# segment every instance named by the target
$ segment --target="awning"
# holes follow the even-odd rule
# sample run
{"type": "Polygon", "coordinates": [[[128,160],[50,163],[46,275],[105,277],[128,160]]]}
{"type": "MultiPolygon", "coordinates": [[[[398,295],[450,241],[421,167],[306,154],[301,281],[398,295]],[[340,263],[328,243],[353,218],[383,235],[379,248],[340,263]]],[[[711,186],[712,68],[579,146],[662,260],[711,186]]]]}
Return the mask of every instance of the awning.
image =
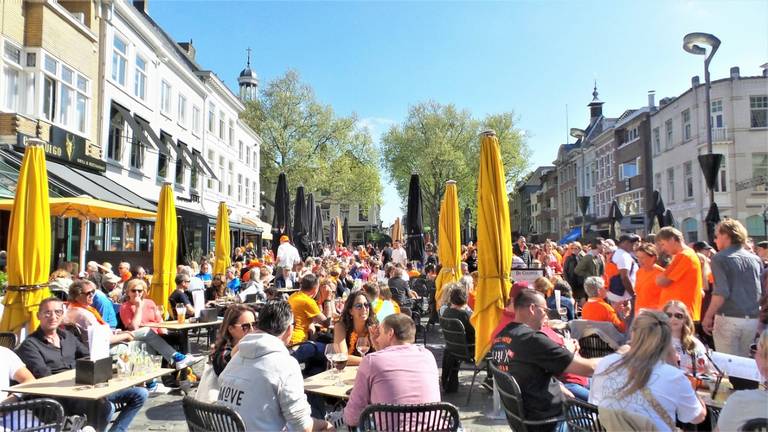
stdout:
{"type": "Polygon", "coordinates": [[[205,172],[208,176],[218,181],[219,180],[212,169],[204,159],[201,154],[198,150],[193,149],[193,162],[197,168],[201,171],[205,172]]]}
{"type": "Polygon", "coordinates": [[[168,156],[169,152],[164,147],[160,139],[154,131],[150,125],[148,121],[139,116],[134,113],[134,118],[137,125],[139,126],[143,133],[139,134],[143,142],[147,143],[151,146],[158,150],[162,154],[168,156]]]}
{"type": "MultiPolygon", "coordinates": [[[[49,198],[50,215],[61,217],[73,217],[81,219],[94,220],[98,220],[103,218],[118,219],[122,219],[155,218],[157,214],[153,211],[142,210],[131,207],[98,200],[88,197],[67,197],[63,198],[49,198]]],[[[14,199],[5,199],[0,201],[0,210],[5,211],[11,211],[13,207],[14,199]]]]}
{"type": "Polygon", "coordinates": [[[563,244],[574,241],[578,240],[581,236],[581,227],[578,227],[571,229],[564,237],[560,239],[559,244],[563,244]]]}
{"type": "Polygon", "coordinates": [[[178,139],[177,144],[177,157],[181,157],[186,165],[191,167],[193,163],[193,156],[188,147],[186,143],[185,143],[178,139]]]}
{"type": "Polygon", "coordinates": [[[126,122],[133,132],[133,136],[139,139],[143,143],[153,147],[155,147],[155,144],[145,136],[143,127],[139,125],[139,124],[136,120],[131,114],[129,110],[116,102],[112,101],[112,107],[123,119],[126,122]]]}
{"type": "MultiPolygon", "coordinates": [[[[179,151],[173,139],[171,134],[161,130],[160,135],[161,147],[165,147],[167,149],[173,149],[178,158],[179,151]]],[[[170,153],[166,153],[166,157],[170,155],[170,153]]]]}
{"type": "Polygon", "coordinates": [[[265,222],[264,222],[257,218],[241,217],[242,223],[250,225],[257,227],[257,230],[261,230],[262,238],[264,240],[272,240],[271,225],[265,222]]]}

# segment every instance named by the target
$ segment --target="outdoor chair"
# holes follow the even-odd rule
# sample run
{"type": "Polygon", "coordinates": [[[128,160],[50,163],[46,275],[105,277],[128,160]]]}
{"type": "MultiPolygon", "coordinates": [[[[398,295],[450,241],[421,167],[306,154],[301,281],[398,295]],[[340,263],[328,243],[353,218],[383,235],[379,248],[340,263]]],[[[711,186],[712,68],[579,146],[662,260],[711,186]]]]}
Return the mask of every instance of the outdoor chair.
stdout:
{"type": "Polygon", "coordinates": [[[13,350],[16,348],[17,341],[17,337],[15,333],[11,332],[0,332],[0,346],[13,350]]]}
{"type": "Polygon", "coordinates": [[[474,355],[475,349],[475,343],[469,344],[466,339],[466,332],[464,326],[460,320],[449,318],[440,318],[440,324],[445,342],[445,346],[444,355],[450,355],[460,361],[460,365],[463,363],[470,363],[473,367],[473,375],[466,403],[468,406],[471,399],[472,392],[477,375],[485,368],[485,359],[481,360],[479,364],[475,361],[474,355]]]}
{"type": "Polygon", "coordinates": [[[5,430],[19,432],[58,432],[62,431],[65,421],[64,409],[60,403],[52,399],[44,398],[5,404],[0,404],[0,430],[5,430]]]}
{"type": "Polygon", "coordinates": [[[415,337],[415,342],[417,342],[420,334],[421,334],[425,348],[427,344],[427,327],[423,323],[421,314],[416,310],[412,310],[411,316],[415,324],[415,328],[416,332],[415,337]]]}
{"type": "Polygon", "coordinates": [[[755,418],[748,420],[741,426],[740,431],[745,432],[763,432],[768,431],[768,418],[755,418]]]}
{"type": "Polygon", "coordinates": [[[601,424],[598,418],[598,408],[594,405],[575,398],[567,398],[565,405],[565,418],[570,432],[605,432],[606,430],[601,424]]]}
{"type": "Polygon", "coordinates": [[[710,422],[711,430],[716,430],[719,419],[719,416],[722,408],[708,405],[706,406],[710,422]]]}
{"type": "Polygon", "coordinates": [[[191,397],[187,396],[182,400],[183,408],[189,432],[245,432],[245,425],[243,419],[239,414],[227,407],[198,401],[191,397]]]}
{"type": "Polygon", "coordinates": [[[490,367],[498,390],[500,395],[502,406],[505,412],[508,423],[512,430],[519,432],[527,432],[529,427],[541,427],[551,425],[554,429],[554,425],[564,420],[563,416],[554,417],[542,420],[528,420],[525,413],[522,394],[518,384],[514,378],[509,374],[500,370],[492,361],[490,367]]]}
{"type": "Polygon", "coordinates": [[[361,413],[358,427],[361,432],[383,431],[426,432],[453,432],[458,430],[460,425],[460,419],[458,410],[454,405],[444,402],[407,405],[377,404],[367,406],[361,413]]]}
{"type": "Polygon", "coordinates": [[[614,353],[615,351],[608,343],[601,338],[599,334],[593,334],[581,338],[577,340],[580,346],[579,353],[583,358],[599,358],[614,353]]]}

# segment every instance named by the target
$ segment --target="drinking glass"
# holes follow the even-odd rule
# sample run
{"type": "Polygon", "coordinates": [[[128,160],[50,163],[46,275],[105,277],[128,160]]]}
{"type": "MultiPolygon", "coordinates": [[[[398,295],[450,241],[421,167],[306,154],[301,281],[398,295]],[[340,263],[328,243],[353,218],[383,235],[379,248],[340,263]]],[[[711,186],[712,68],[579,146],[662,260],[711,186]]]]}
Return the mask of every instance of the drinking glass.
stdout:
{"type": "Polygon", "coordinates": [[[185,321],[186,315],[186,308],[184,304],[182,303],[178,303],[175,308],[176,310],[178,323],[182,325],[185,321]]]}
{"type": "Polygon", "coordinates": [[[560,307],[558,310],[559,315],[562,322],[567,322],[567,309],[564,307],[560,307]]]}
{"type": "Polygon", "coordinates": [[[335,354],[334,353],[334,357],[333,361],[337,372],[336,375],[337,379],[336,380],[336,386],[343,386],[344,384],[341,377],[341,373],[344,369],[346,365],[348,360],[348,355],[344,352],[339,352],[335,354]]]}
{"type": "Polygon", "coordinates": [[[330,369],[334,371],[334,360],[336,353],[336,349],[334,345],[330,343],[326,345],[325,350],[325,355],[327,359],[330,364],[330,369]]]}
{"type": "Polygon", "coordinates": [[[151,358],[152,370],[155,371],[159,371],[162,367],[162,363],[163,357],[160,355],[151,355],[150,358],[151,358]]]}
{"type": "Polygon", "coordinates": [[[370,348],[370,343],[368,339],[369,338],[359,338],[356,343],[356,348],[357,350],[361,355],[363,357],[366,355],[370,348]]]}

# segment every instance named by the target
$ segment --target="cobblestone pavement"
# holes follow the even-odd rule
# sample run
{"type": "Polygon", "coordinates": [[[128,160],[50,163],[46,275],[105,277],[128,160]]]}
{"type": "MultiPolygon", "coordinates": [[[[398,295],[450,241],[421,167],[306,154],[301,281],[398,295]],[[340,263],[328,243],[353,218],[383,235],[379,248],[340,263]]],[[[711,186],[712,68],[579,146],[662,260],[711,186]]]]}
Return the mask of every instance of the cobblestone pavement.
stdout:
{"type": "MultiPolygon", "coordinates": [[[[463,370],[460,374],[460,388],[458,393],[443,395],[443,400],[455,404],[459,409],[462,425],[465,431],[510,431],[505,419],[495,420],[487,414],[492,407],[492,399],[488,391],[479,386],[485,377],[485,371],[479,374],[473,391],[470,404],[466,406],[466,400],[472,376],[471,370],[463,370]]],[[[178,391],[167,394],[157,394],[151,395],[145,406],[136,417],[131,427],[131,431],[187,431],[186,425],[181,403],[182,397],[178,391]]],[[[442,353],[442,339],[439,329],[431,329],[428,335],[428,348],[434,353],[439,367],[441,363],[442,353]]],[[[202,372],[203,362],[195,366],[195,372],[202,372]]],[[[200,352],[201,346],[197,345],[195,352],[200,352]]]]}

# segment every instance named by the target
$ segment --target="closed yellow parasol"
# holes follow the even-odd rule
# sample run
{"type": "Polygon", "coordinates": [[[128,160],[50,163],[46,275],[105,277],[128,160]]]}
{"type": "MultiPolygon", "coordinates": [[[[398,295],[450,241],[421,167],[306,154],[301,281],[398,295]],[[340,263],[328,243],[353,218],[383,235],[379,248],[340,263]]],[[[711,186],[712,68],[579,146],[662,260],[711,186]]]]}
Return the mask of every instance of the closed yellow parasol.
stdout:
{"type": "Polygon", "coordinates": [[[48,181],[45,154],[42,146],[30,143],[26,149],[20,169],[16,192],[10,220],[7,256],[7,269],[8,287],[4,300],[4,310],[0,326],[1,331],[12,331],[18,334],[26,323],[28,333],[34,331],[39,324],[36,314],[41,301],[51,295],[47,285],[50,268],[51,246],[51,234],[48,181]]]}
{"type": "Polygon", "coordinates": [[[438,255],[439,259],[442,264],[442,268],[435,281],[436,290],[435,297],[438,303],[436,307],[440,307],[440,300],[442,297],[442,291],[444,286],[449,283],[458,281],[461,277],[460,265],[461,261],[461,243],[459,210],[457,186],[455,181],[447,181],[445,190],[439,213],[438,250],[438,255]]]}
{"type": "Polygon", "coordinates": [[[336,232],[336,240],[337,246],[340,246],[344,244],[343,231],[343,227],[341,221],[339,217],[336,217],[336,226],[335,224],[336,232]]]}
{"type": "Polygon", "coordinates": [[[215,243],[215,259],[213,267],[213,274],[225,274],[227,269],[231,263],[231,247],[229,223],[228,219],[229,215],[226,203],[222,201],[219,205],[217,219],[215,243]]]}
{"type": "Polygon", "coordinates": [[[402,225],[400,221],[400,217],[396,218],[394,223],[392,227],[392,231],[391,235],[392,239],[393,242],[397,241],[402,242],[403,238],[402,225]]]}
{"type": "Polygon", "coordinates": [[[512,255],[508,198],[506,190],[506,179],[500,154],[498,139],[493,131],[482,133],[478,185],[477,234],[478,256],[478,283],[476,289],[475,309],[471,321],[476,333],[475,359],[479,363],[490,349],[492,333],[500,320],[503,310],[508,302],[511,285],[510,274],[512,255]]]}
{"type": "Polygon", "coordinates": [[[177,246],[178,239],[176,209],[173,194],[173,186],[169,183],[165,183],[161,190],[157,208],[157,216],[154,230],[153,243],[153,272],[149,296],[158,306],[162,306],[166,315],[169,311],[168,297],[175,288],[177,246]]]}

